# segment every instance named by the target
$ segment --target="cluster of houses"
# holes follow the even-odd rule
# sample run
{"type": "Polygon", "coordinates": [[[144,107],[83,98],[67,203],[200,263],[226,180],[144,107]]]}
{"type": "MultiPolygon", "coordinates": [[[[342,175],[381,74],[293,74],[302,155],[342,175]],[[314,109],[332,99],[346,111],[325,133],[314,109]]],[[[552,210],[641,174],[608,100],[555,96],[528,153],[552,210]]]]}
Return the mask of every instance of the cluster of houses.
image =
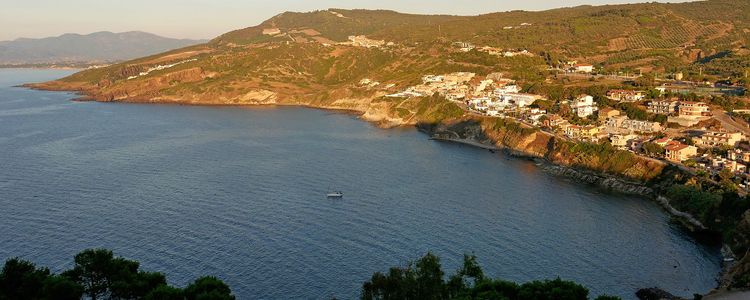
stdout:
{"type": "Polygon", "coordinates": [[[641,91],[627,90],[611,90],[607,92],[607,98],[615,101],[622,102],[636,102],[644,100],[646,97],[645,92],[641,91]]]}
{"type": "MultiPolygon", "coordinates": [[[[745,187],[750,186],[750,175],[747,170],[750,159],[750,145],[745,151],[736,147],[748,139],[741,133],[704,130],[697,130],[695,136],[678,139],[663,136],[676,136],[674,131],[667,132],[662,123],[652,121],[631,119],[624,113],[616,109],[605,107],[601,108],[591,95],[582,95],[559,103],[569,106],[572,118],[567,119],[557,114],[551,114],[533,104],[536,100],[545,99],[540,95],[522,93],[520,88],[514,81],[495,74],[479,77],[469,72],[457,72],[443,75],[426,75],[422,77],[422,83],[408,88],[398,93],[387,95],[387,97],[416,97],[429,96],[438,93],[447,99],[463,105],[469,112],[494,117],[511,117],[530,125],[542,127],[547,131],[556,133],[568,139],[598,143],[604,141],[620,149],[641,153],[646,143],[656,144],[664,150],[660,153],[647,153],[675,163],[682,163],[689,160],[696,162],[697,167],[713,174],[726,170],[748,178],[745,187]],[[732,149],[727,155],[719,157],[708,150],[717,147],[727,147],[732,149]]],[[[653,100],[645,104],[646,92],[634,90],[609,90],[605,96],[612,101],[636,103],[640,106],[647,107],[647,112],[668,116],[669,121],[685,119],[696,121],[704,120],[711,117],[710,107],[706,103],[685,101],[674,99],[653,100]]],[[[359,85],[373,87],[381,83],[364,79],[359,85]]],[[[471,46],[466,43],[458,46],[471,46]]]]}
{"type": "Polygon", "coordinates": [[[476,74],[469,72],[455,72],[450,74],[438,75],[427,75],[423,76],[421,84],[410,87],[403,91],[398,93],[386,95],[386,97],[395,98],[405,98],[430,96],[437,93],[453,101],[461,101],[471,96],[472,88],[469,82],[475,78],[476,74]]]}
{"type": "Polygon", "coordinates": [[[504,26],[503,29],[505,30],[518,29],[534,25],[532,23],[528,23],[524,22],[525,23],[522,23],[517,26],[504,26]]]}
{"type": "Polygon", "coordinates": [[[648,103],[648,111],[655,114],[663,114],[669,116],[678,116],[690,118],[710,117],[711,115],[709,106],[705,103],[701,102],[679,101],[676,99],[670,99],[666,100],[655,100],[648,103]]]}
{"type": "MultiPolygon", "coordinates": [[[[748,171],[747,167],[750,162],[750,150],[739,146],[740,144],[747,141],[747,137],[743,133],[720,131],[705,131],[700,136],[693,138],[694,148],[698,148],[709,149],[718,147],[728,149],[727,154],[722,156],[714,155],[709,151],[699,157],[695,158],[698,163],[698,167],[712,174],[716,174],[724,170],[728,170],[733,173],[740,175],[748,175],[748,171]]],[[[689,153],[693,156],[681,157],[683,160],[695,157],[697,153],[689,153]]]]}
{"type": "Polygon", "coordinates": [[[521,89],[510,79],[501,78],[489,79],[490,78],[481,81],[474,89],[471,99],[465,99],[464,102],[469,109],[475,112],[491,116],[505,116],[511,113],[517,115],[521,114],[530,115],[532,121],[537,120],[546,112],[542,113],[538,108],[532,112],[529,106],[537,100],[544,98],[540,95],[525,93],[521,93],[521,89]]]}
{"type": "Polygon", "coordinates": [[[348,42],[340,43],[344,45],[349,45],[357,47],[372,48],[380,48],[384,46],[391,46],[394,44],[391,42],[385,43],[387,42],[383,40],[378,40],[370,39],[363,35],[356,36],[348,36],[348,42]]]}
{"type": "Polygon", "coordinates": [[[462,52],[469,52],[475,50],[495,56],[511,57],[520,56],[534,56],[536,55],[525,49],[505,49],[488,46],[478,47],[471,43],[465,42],[454,42],[453,46],[458,48],[462,52]]]}
{"type": "Polygon", "coordinates": [[[620,111],[614,109],[608,108],[597,110],[596,103],[592,101],[592,97],[587,95],[582,95],[571,103],[571,107],[578,116],[587,116],[597,113],[602,125],[573,125],[568,121],[558,115],[548,115],[543,125],[546,127],[557,130],[572,139],[593,142],[610,141],[613,146],[624,149],[632,149],[647,136],[653,135],[662,131],[661,123],[641,120],[634,120],[622,115],[620,111]]]}

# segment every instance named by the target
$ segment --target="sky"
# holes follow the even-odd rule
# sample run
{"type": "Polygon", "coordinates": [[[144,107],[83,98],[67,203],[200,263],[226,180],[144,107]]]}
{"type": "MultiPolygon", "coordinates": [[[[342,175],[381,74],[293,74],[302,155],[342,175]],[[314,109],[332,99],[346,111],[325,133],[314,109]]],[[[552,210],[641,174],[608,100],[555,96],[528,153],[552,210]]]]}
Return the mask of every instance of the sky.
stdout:
{"type": "MultiPolygon", "coordinates": [[[[640,0],[421,0],[238,0],[0,0],[0,40],[11,40],[21,37],[36,38],[60,35],[66,33],[79,33],[84,34],[100,31],[120,32],[137,30],[149,32],[164,36],[178,38],[209,39],[231,30],[254,26],[275,15],[285,11],[307,11],[331,8],[387,9],[411,13],[434,14],[469,15],[512,10],[539,10],[588,4],[593,5],[644,2],[654,2],[640,0]]],[[[658,1],[659,2],[686,2],[683,0],[658,1]]]]}

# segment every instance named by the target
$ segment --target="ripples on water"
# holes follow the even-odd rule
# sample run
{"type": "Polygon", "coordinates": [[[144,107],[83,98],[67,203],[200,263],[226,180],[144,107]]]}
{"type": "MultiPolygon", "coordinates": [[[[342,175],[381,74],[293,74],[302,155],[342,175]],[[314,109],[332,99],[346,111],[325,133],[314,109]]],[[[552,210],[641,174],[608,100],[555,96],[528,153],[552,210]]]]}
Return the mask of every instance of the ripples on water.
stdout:
{"type": "Polygon", "coordinates": [[[0,70],[0,221],[0,260],[17,255],[58,271],[71,267],[73,255],[85,248],[104,247],[141,262],[144,268],[166,272],[170,282],[182,286],[200,275],[215,275],[227,281],[240,299],[356,298],[362,282],[376,271],[403,264],[431,250],[441,256],[448,273],[457,268],[464,252],[474,252],[489,275],[520,281],[560,277],[582,283],[595,294],[610,293],[630,299],[637,288],[657,286],[685,296],[710,290],[720,269],[717,249],[697,245],[682,233],[657,206],[643,199],[613,194],[543,173],[527,161],[503,159],[502,155],[468,147],[429,141],[413,129],[380,130],[349,115],[299,108],[198,107],[70,102],[71,94],[33,91],[8,86],[60,77],[67,71],[0,70]],[[344,200],[328,200],[323,197],[329,186],[345,191],[344,200]]]}

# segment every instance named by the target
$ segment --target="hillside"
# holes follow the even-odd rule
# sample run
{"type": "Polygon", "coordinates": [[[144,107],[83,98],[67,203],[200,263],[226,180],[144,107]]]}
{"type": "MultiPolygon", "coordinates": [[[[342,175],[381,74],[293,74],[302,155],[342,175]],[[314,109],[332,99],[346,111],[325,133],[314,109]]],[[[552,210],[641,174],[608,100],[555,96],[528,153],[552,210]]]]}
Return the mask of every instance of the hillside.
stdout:
{"type": "Polygon", "coordinates": [[[117,62],[154,54],[169,50],[206,42],[199,40],[175,39],[167,38],[144,32],[125,32],[121,33],[103,32],[97,32],[86,35],[74,34],[65,34],[60,36],[38,39],[21,38],[13,41],[0,41],[0,65],[22,65],[45,64],[84,63],[82,64],[117,62]]]}
{"type": "Polygon", "coordinates": [[[575,60],[595,64],[607,71],[641,71],[670,72],[679,70],[691,74],[712,74],[723,77],[742,76],[750,66],[747,46],[750,33],[750,1],[712,0],[677,4],[642,4],[574,7],[537,12],[516,11],[473,16],[435,16],[404,14],[391,11],[351,10],[332,9],[305,13],[284,12],[256,26],[229,32],[206,43],[122,63],[105,68],[84,71],[61,80],[35,86],[48,89],[77,90],[94,99],[105,101],[130,101],[205,104],[292,104],[359,111],[369,119],[392,125],[413,124],[436,119],[435,107],[420,110],[421,99],[378,99],[383,96],[419,82],[422,75],[466,71],[483,75],[500,72],[526,86],[537,86],[551,73],[545,69],[562,61],[575,60]],[[467,52],[457,51],[453,44],[458,41],[503,49],[528,50],[533,56],[502,57],[474,50],[467,52]],[[359,47],[344,43],[348,36],[364,35],[371,41],[382,44],[377,47],[359,47]],[[358,86],[364,78],[383,83],[376,88],[358,86]]]}
{"type": "MultiPolygon", "coordinates": [[[[526,84],[535,84],[548,75],[545,67],[567,59],[595,64],[609,71],[634,70],[668,72],[677,70],[714,72],[717,76],[742,76],[746,68],[750,68],[747,46],[750,33],[750,1],[711,0],[699,2],[675,4],[643,4],[575,7],[538,12],[513,11],[469,17],[413,15],[387,11],[349,10],[335,9],[305,13],[288,12],[275,16],[259,25],[226,33],[205,44],[130,61],[107,68],[82,72],[45,87],[85,89],[87,94],[101,100],[140,100],[210,104],[275,103],[330,105],[336,100],[354,98],[373,98],[384,93],[356,88],[356,83],[366,77],[400,87],[415,83],[424,74],[469,71],[483,75],[493,72],[504,72],[526,84]],[[537,56],[504,58],[477,52],[461,53],[452,48],[452,43],[458,41],[506,49],[526,49],[537,56]],[[354,35],[364,35],[370,39],[393,43],[389,46],[366,48],[339,44],[354,35]],[[126,79],[156,66],[182,63],[133,79],[126,79]]],[[[368,104],[349,103],[338,106],[366,111],[368,104]]]]}

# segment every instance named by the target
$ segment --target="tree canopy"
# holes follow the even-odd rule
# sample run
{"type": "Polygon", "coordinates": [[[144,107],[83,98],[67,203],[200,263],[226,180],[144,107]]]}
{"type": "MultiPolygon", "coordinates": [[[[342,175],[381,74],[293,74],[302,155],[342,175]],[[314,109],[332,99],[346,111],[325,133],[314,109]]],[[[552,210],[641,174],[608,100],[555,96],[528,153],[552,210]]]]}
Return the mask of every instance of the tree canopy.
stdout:
{"type": "MultiPolygon", "coordinates": [[[[535,281],[519,284],[505,280],[486,278],[474,255],[465,255],[463,266],[445,280],[443,271],[438,257],[431,253],[404,267],[392,267],[386,274],[379,272],[374,273],[369,281],[365,282],[362,287],[361,299],[366,300],[425,299],[459,299],[463,300],[474,299],[533,300],[587,300],[589,292],[585,287],[570,281],[565,281],[559,278],[553,280],[535,281]]],[[[596,300],[611,300],[620,298],[609,296],[599,296],[596,300]]]]}
{"type": "Polygon", "coordinates": [[[62,300],[88,298],[93,300],[102,299],[152,299],[167,300],[174,299],[203,300],[208,299],[229,300],[234,299],[229,286],[216,277],[200,277],[184,289],[167,285],[166,278],[162,273],[141,271],[139,262],[115,256],[112,251],[103,249],[88,249],[74,256],[74,268],[58,274],[53,274],[46,268],[37,268],[33,263],[15,258],[7,260],[0,274],[0,300],[11,299],[58,299],[62,300]]]}

